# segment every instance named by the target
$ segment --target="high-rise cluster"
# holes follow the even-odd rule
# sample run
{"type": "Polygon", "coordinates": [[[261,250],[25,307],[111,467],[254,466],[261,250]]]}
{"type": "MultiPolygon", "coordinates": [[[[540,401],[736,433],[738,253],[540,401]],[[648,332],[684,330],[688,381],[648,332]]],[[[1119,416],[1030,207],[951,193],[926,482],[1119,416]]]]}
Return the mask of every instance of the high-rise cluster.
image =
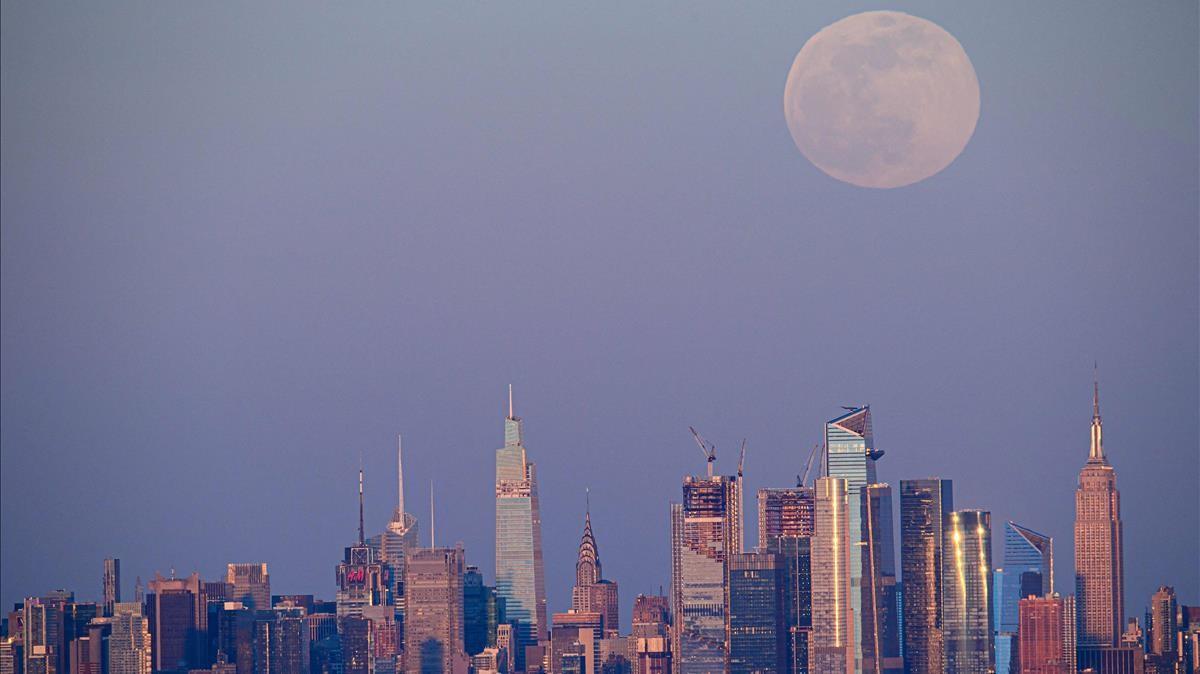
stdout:
{"type": "Polygon", "coordinates": [[[670,590],[634,597],[630,631],[623,634],[617,582],[606,577],[589,494],[585,494],[582,534],[576,548],[570,605],[552,615],[547,609],[538,478],[509,389],[503,445],[495,451],[495,583],[489,586],[462,546],[439,546],[434,535],[432,501],[427,545],[418,538],[418,520],[405,509],[402,445],[397,446],[397,504],[383,532],[367,535],[363,470],[358,473],[359,515],[356,536],[335,566],[333,602],[305,594],[272,594],[267,563],[228,563],[220,580],[157,573],[123,602],[120,559],[104,559],[98,603],[78,601],[65,589],[26,598],[5,617],[0,645],[0,674],[468,674],[1072,674],[1200,674],[1200,607],[1184,605],[1166,584],[1153,593],[1143,621],[1125,616],[1123,536],[1115,471],[1104,452],[1098,384],[1093,392],[1090,448],[1075,492],[1074,595],[1055,592],[1054,539],[1025,524],[994,522],[990,511],[957,505],[952,480],[930,477],[898,480],[898,532],[893,531],[893,487],[878,477],[879,460],[870,406],[849,406],[823,426],[823,438],[794,486],[761,488],[757,493],[757,546],[744,547],[742,459],[733,475],[714,474],[717,449],[692,430],[708,462],[705,474],[683,476],[679,501],[669,504],[670,590]],[[995,546],[1002,546],[1002,564],[992,562],[995,546]],[[818,455],[818,477],[807,480],[818,455]]]}

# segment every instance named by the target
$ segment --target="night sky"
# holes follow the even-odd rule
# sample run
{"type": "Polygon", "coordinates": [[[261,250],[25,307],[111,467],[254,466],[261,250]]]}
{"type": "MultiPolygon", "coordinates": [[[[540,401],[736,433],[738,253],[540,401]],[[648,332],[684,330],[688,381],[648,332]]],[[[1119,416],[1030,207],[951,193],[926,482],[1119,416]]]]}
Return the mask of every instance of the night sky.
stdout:
{"type": "MultiPolygon", "coordinates": [[[[679,498],[681,476],[705,470],[688,424],[718,444],[718,471],[733,472],[737,443],[747,437],[746,490],[789,485],[841,404],[871,403],[884,481],[937,475],[954,479],[955,506],[991,509],[996,540],[1008,519],[1055,537],[1059,589],[1071,588],[1074,487],[1088,449],[1093,361],[1098,361],[1107,453],[1117,472],[1125,530],[1127,614],[1139,615],[1158,584],[1174,584],[1183,603],[1200,603],[1198,185],[1197,3],[782,3],[452,4],[4,3],[2,17],[2,534],[0,598],[4,605],[60,587],[99,597],[102,557],[121,557],[125,593],[156,571],[222,576],[226,562],[268,561],[274,591],[334,596],[334,566],[356,535],[356,468],[365,459],[367,529],[380,531],[395,504],[395,434],[405,434],[408,503],[428,536],[429,482],[436,488],[438,544],[460,542],[490,580],[494,566],[494,454],[511,382],[540,480],[549,609],[567,610],[587,486],[604,574],[620,584],[625,625],[633,595],[669,585],[668,501],[679,498]],[[793,144],[782,113],[783,84],[798,49],[820,28],[858,10],[903,10],[939,23],[962,43],[978,74],[983,106],[972,142],[946,171],[910,187],[873,191],[834,181],[809,163],[793,144]]],[[[755,539],[754,498],[746,497],[748,543],[755,539]]]]}

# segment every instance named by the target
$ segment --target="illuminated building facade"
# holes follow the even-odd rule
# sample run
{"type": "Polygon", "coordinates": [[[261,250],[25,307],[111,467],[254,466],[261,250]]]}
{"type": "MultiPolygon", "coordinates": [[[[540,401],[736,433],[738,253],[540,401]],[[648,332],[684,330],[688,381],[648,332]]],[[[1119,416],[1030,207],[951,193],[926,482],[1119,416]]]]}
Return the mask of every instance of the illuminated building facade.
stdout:
{"type": "Polygon", "coordinates": [[[1074,597],[1049,596],[1023,598],[1018,601],[1018,620],[1017,641],[1019,647],[1017,660],[1020,674],[1076,674],[1075,608],[1074,597]]]}
{"type": "Polygon", "coordinates": [[[463,581],[466,568],[464,551],[461,547],[451,548],[429,548],[410,551],[405,582],[406,608],[404,636],[405,670],[408,674],[453,673],[466,673],[467,659],[463,639],[464,632],[463,611],[464,596],[463,581]]]}
{"type": "Polygon", "coordinates": [[[232,563],[227,566],[226,582],[229,587],[230,597],[235,601],[241,602],[248,608],[255,610],[271,610],[271,596],[269,576],[266,563],[232,563]]]}
{"type": "Polygon", "coordinates": [[[682,674],[700,674],[724,669],[726,657],[726,610],[728,603],[725,566],[728,556],[742,552],[740,479],[736,476],[688,477],[683,480],[683,503],[672,505],[672,598],[675,633],[676,671],[682,674]]]}
{"type": "Polygon", "coordinates": [[[1014,669],[1013,663],[1019,662],[1016,657],[1019,647],[1016,638],[1018,630],[1019,614],[1018,605],[1020,600],[1030,596],[1041,597],[1053,594],[1053,538],[1010,521],[1006,523],[1004,530],[1004,567],[996,572],[994,579],[994,611],[996,623],[995,643],[997,672],[1004,674],[1014,669]]]}
{"type": "Polygon", "coordinates": [[[859,504],[863,535],[862,557],[861,616],[860,624],[862,657],[861,664],[863,672],[879,674],[901,674],[903,667],[900,651],[899,619],[897,613],[897,585],[892,520],[892,492],[888,484],[870,484],[862,488],[859,504]]]}
{"type": "Polygon", "coordinates": [[[811,536],[813,527],[813,513],[814,497],[812,487],[796,487],[794,488],[764,488],[757,491],[758,509],[758,551],[767,551],[773,538],[780,536],[811,536]]]}
{"type": "Polygon", "coordinates": [[[952,481],[936,478],[900,481],[901,560],[903,585],[904,660],[906,674],[942,674],[944,643],[942,617],[945,526],[953,509],[952,481]]]}
{"type": "MultiPolygon", "coordinates": [[[[851,611],[860,622],[853,636],[853,671],[900,669],[897,620],[894,608],[895,572],[889,580],[882,577],[884,567],[868,558],[871,550],[883,546],[892,547],[891,517],[877,519],[875,526],[867,526],[868,488],[877,484],[876,463],[884,454],[875,447],[870,406],[850,408],[846,413],[825,423],[825,463],[827,476],[845,479],[847,488],[848,508],[847,534],[849,539],[851,598],[851,611]],[[888,592],[890,598],[886,606],[880,599],[880,592],[888,592]],[[875,653],[875,635],[879,635],[878,658],[875,653]]],[[[890,490],[886,506],[875,497],[876,502],[890,511],[890,490]]]]}
{"type": "Polygon", "coordinates": [[[337,595],[337,615],[339,619],[349,617],[362,617],[364,607],[392,604],[390,594],[393,584],[391,567],[377,558],[374,552],[364,539],[363,510],[363,471],[359,470],[359,515],[358,538],[355,545],[345,548],[344,559],[336,567],[337,595]]]}
{"type": "Polygon", "coordinates": [[[1116,487],[1116,476],[1104,453],[1097,383],[1094,388],[1089,457],[1080,474],[1076,498],[1075,539],[1075,562],[1078,639],[1082,661],[1086,649],[1118,646],[1124,619],[1123,592],[1123,551],[1119,493],[1116,487]]]}
{"type": "Polygon", "coordinates": [[[945,529],[942,620],[945,646],[945,674],[989,674],[994,671],[994,657],[993,642],[994,618],[992,597],[993,591],[993,578],[991,554],[991,517],[989,512],[976,510],[952,511],[945,529]]]}
{"type": "Polygon", "coordinates": [[[498,596],[504,600],[507,619],[514,624],[516,669],[525,670],[525,648],[548,640],[548,628],[538,487],[535,464],[529,461],[523,441],[523,422],[514,412],[510,385],[508,414],[505,420],[505,445],[496,451],[496,587],[498,596]]]}
{"type": "MultiPolygon", "coordinates": [[[[114,604],[108,653],[109,674],[152,674],[151,652],[151,640],[148,620],[143,614],[141,605],[136,602],[114,604]]],[[[27,670],[27,674],[34,674],[27,670]]]]}
{"type": "Polygon", "coordinates": [[[811,547],[812,593],[812,634],[809,655],[809,671],[824,674],[853,674],[855,670],[854,651],[856,620],[852,600],[849,513],[847,480],[837,477],[817,478],[815,485],[814,531],[811,547]]]}

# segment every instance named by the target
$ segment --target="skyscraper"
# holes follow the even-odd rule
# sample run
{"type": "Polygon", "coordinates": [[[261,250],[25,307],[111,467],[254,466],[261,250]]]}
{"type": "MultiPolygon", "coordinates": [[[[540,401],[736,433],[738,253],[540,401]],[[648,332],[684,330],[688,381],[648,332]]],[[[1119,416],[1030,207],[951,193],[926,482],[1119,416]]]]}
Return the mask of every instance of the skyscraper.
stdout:
{"type": "Polygon", "coordinates": [[[602,629],[605,634],[616,632],[619,628],[619,608],[618,587],[616,583],[603,578],[597,543],[592,530],[589,506],[585,511],[585,521],[576,563],[576,580],[572,595],[572,610],[578,612],[596,612],[602,615],[604,623],[602,629]]]}
{"type": "Polygon", "coordinates": [[[729,646],[728,666],[725,671],[731,674],[783,674],[786,670],[787,636],[781,562],[780,557],[773,552],[731,554],[728,561],[728,574],[730,604],[727,615],[729,646]]]}
{"type": "Polygon", "coordinates": [[[1018,603],[1018,635],[1020,674],[1076,674],[1076,658],[1074,598],[1049,595],[1042,597],[1021,598],[1018,603]]]}
{"type": "Polygon", "coordinates": [[[1018,630],[1019,616],[1018,605],[1020,600],[1030,596],[1042,597],[1053,594],[1053,540],[1049,537],[1010,521],[1005,524],[1004,547],[1004,569],[997,573],[995,591],[995,612],[996,628],[995,643],[997,673],[1002,674],[1009,672],[1012,663],[1019,650],[1015,640],[1018,630]]]}
{"type": "MultiPolygon", "coordinates": [[[[894,656],[885,651],[877,663],[865,661],[877,659],[869,653],[873,645],[869,642],[864,653],[864,639],[874,639],[875,633],[896,635],[896,615],[890,608],[884,609],[876,594],[888,584],[880,578],[870,578],[871,572],[882,573],[884,569],[878,564],[873,566],[864,554],[875,546],[870,537],[890,547],[892,538],[890,517],[879,519],[877,526],[868,528],[866,518],[867,506],[863,499],[868,487],[877,484],[876,462],[885,454],[875,446],[869,405],[854,408],[825,424],[825,457],[828,476],[846,479],[848,504],[847,532],[850,538],[851,611],[861,623],[853,633],[853,671],[875,670],[876,666],[887,669],[887,663],[899,665],[898,640],[894,656]]],[[[888,590],[894,593],[894,574],[888,590]]],[[[890,490],[887,508],[890,514],[890,490]]]]}
{"type": "Polygon", "coordinates": [[[405,671],[409,674],[465,674],[467,662],[463,639],[464,632],[463,611],[463,579],[465,572],[465,554],[461,547],[451,548],[429,548],[412,551],[407,560],[406,578],[405,671]]]}
{"type": "Polygon", "coordinates": [[[363,472],[360,468],[358,489],[359,501],[358,539],[355,545],[345,548],[343,561],[337,565],[336,574],[338,588],[336,597],[338,618],[343,618],[348,616],[361,617],[364,607],[390,604],[390,592],[393,585],[391,577],[392,572],[391,567],[377,558],[374,552],[364,539],[363,508],[363,472]]]}
{"type": "Polygon", "coordinates": [[[941,674],[943,669],[944,634],[942,625],[944,528],[953,509],[952,481],[935,478],[900,481],[901,560],[903,584],[903,608],[905,668],[906,674],[941,674]]]}
{"type": "Polygon", "coordinates": [[[809,671],[821,674],[855,674],[854,652],[856,616],[851,600],[853,594],[850,579],[851,565],[847,481],[839,477],[820,477],[815,484],[814,533],[812,540],[812,631],[809,661],[809,671]]]}
{"type": "Polygon", "coordinates": [[[725,613],[728,603],[725,565],[729,555],[741,553],[740,480],[735,476],[716,476],[704,477],[686,476],[683,482],[683,504],[672,504],[672,599],[675,633],[676,671],[682,674],[699,674],[722,670],[726,659],[725,613]]]}
{"type": "Polygon", "coordinates": [[[394,604],[397,616],[402,620],[404,609],[404,590],[403,586],[405,558],[408,552],[419,547],[419,535],[417,518],[405,509],[402,449],[402,439],[398,438],[397,459],[397,506],[384,531],[370,538],[367,542],[375,559],[388,565],[391,571],[391,582],[389,593],[394,604]]]}
{"type": "Polygon", "coordinates": [[[121,601],[120,574],[120,560],[116,558],[106,558],[103,564],[103,595],[102,616],[112,616],[114,604],[121,601]]]}
{"type": "Polygon", "coordinates": [[[992,596],[991,529],[990,512],[975,510],[962,510],[952,512],[945,530],[942,621],[945,645],[945,674],[989,674],[994,671],[993,631],[994,621],[992,596]]]}
{"type": "Polygon", "coordinates": [[[516,667],[521,671],[525,669],[524,654],[526,647],[548,639],[547,609],[544,579],[541,526],[536,465],[529,461],[523,441],[523,421],[514,414],[511,386],[509,386],[508,414],[505,420],[505,445],[496,451],[496,586],[498,596],[504,599],[507,618],[515,624],[516,667]]]}
{"type": "Polygon", "coordinates": [[[1160,586],[1156,592],[1151,596],[1149,610],[1147,650],[1147,669],[1156,673],[1171,674],[1175,671],[1179,653],[1178,642],[1180,617],[1174,588],[1167,586],[1160,586]]]}
{"type": "Polygon", "coordinates": [[[165,578],[156,573],[155,578],[148,582],[150,592],[147,596],[147,603],[153,603],[149,615],[153,649],[154,669],[163,671],[184,670],[204,665],[202,636],[207,630],[207,602],[203,594],[202,583],[198,573],[193,573],[187,578],[165,578]]]}
{"type": "Polygon", "coordinates": [[[884,484],[871,484],[863,487],[860,499],[860,520],[863,524],[864,547],[863,552],[862,618],[860,622],[863,672],[870,674],[900,674],[903,670],[903,662],[900,657],[900,636],[898,628],[894,542],[892,535],[892,498],[890,485],[884,484]]]}
{"type": "Polygon", "coordinates": [[[1075,560],[1078,642],[1081,651],[1093,648],[1118,646],[1124,621],[1123,590],[1123,552],[1119,494],[1116,487],[1116,476],[1103,451],[1102,422],[1098,399],[1098,382],[1094,384],[1089,458],[1080,473],[1076,499],[1075,538],[1075,560]]]}
{"type": "Polygon", "coordinates": [[[809,487],[799,486],[792,488],[766,488],[758,490],[758,550],[763,551],[768,549],[771,539],[782,535],[793,536],[811,536],[813,525],[813,490],[809,487]]]}
{"type": "Polygon", "coordinates": [[[109,638],[109,674],[152,674],[151,643],[148,622],[138,602],[116,603],[111,621],[112,626],[109,638]]]}
{"type": "Polygon", "coordinates": [[[230,589],[230,595],[234,601],[239,601],[252,610],[271,610],[271,596],[269,576],[266,563],[232,563],[227,566],[226,582],[230,589]]]}
{"type": "Polygon", "coordinates": [[[793,674],[809,674],[809,653],[812,631],[812,579],[811,554],[812,536],[780,535],[768,540],[768,551],[778,554],[780,560],[783,608],[783,620],[787,637],[786,672],[793,674]]]}

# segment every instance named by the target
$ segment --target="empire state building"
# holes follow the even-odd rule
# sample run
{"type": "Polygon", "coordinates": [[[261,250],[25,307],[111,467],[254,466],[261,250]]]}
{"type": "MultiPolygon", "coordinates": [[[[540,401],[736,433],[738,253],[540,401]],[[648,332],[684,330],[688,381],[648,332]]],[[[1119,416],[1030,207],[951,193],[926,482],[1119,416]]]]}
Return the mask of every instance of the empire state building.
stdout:
{"type": "Polygon", "coordinates": [[[1120,500],[1116,485],[1116,476],[1104,453],[1102,438],[1102,423],[1098,399],[1098,384],[1094,384],[1093,412],[1089,458],[1080,473],[1076,497],[1075,540],[1075,558],[1078,640],[1080,651],[1118,646],[1124,621],[1122,525],[1120,518],[1120,500]]]}

